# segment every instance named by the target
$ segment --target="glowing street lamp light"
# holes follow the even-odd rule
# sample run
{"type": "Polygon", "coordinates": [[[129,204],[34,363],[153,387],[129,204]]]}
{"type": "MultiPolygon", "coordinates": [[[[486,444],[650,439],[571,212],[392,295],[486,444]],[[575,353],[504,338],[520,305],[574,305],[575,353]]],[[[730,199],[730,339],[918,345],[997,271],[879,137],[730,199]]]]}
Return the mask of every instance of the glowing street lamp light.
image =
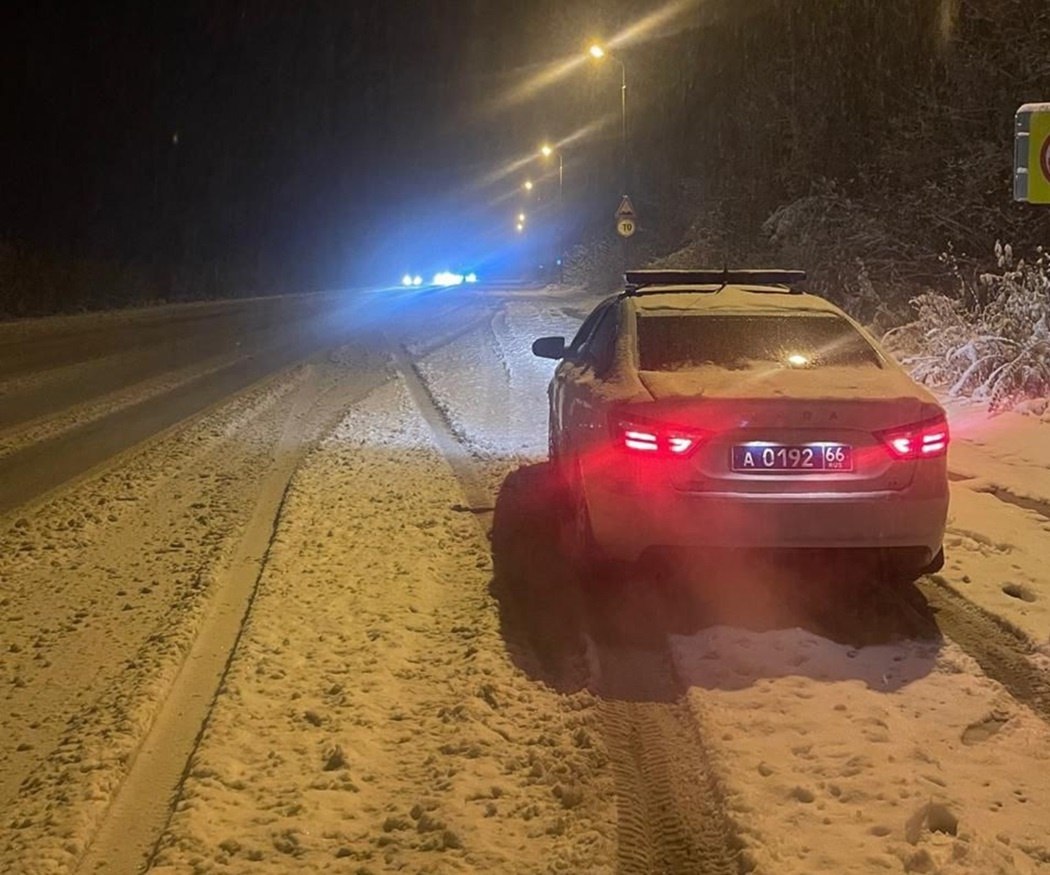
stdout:
{"type": "Polygon", "coordinates": [[[534,183],[530,180],[526,180],[523,186],[526,191],[531,191],[534,187],[534,183]]]}
{"type": "Polygon", "coordinates": [[[516,231],[521,234],[524,230],[524,225],[523,223],[519,221],[516,225],[516,231]]]}
{"type": "Polygon", "coordinates": [[[517,220],[519,224],[524,224],[526,220],[526,215],[522,212],[517,215],[517,220]]]}
{"type": "Polygon", "coordinates": [[[604,57],[606,53],[601,45],[597,44],[592,44],[589,50],[589,54],[595,59],[600,59],[604,57]]]}

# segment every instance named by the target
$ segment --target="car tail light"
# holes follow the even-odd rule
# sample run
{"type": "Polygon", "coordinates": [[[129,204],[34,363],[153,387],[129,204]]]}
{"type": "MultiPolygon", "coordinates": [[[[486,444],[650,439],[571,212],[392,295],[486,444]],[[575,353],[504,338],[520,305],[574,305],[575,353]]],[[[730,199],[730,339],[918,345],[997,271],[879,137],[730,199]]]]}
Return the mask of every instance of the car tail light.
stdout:
{"type": "Polygon", "coordinates": [[[611,420],[614,441],[617,445],[633,455],[684,459],[692,455],[709,434],[707,431],[660,423],[645,419],[614,415],[611,420]]]}
{"type": "Polygon", "coordinates": [[[898,459],[911,460],[941,456],[946,453],[950,438],[947,419],[943,415],[910,425],[875,433],[877,437],[885,444],[891,455],[898,459]]]}

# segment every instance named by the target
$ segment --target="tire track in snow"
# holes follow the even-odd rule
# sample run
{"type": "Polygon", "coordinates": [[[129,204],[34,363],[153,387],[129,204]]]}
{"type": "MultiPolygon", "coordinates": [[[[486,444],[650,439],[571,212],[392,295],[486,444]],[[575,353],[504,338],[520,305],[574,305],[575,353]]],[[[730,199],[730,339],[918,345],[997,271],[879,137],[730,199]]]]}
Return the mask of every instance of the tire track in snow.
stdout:
{"type": "Polygon", "coordinates": [[[294,396],[275,447],[273,467],[261,478],[256,505],[220,578],[218,589],[190,650],[149,731],[136,752],[128,772],[93,841],[78,864],[78,872],[136,871],[149,863],[169,820],[171,800],[176,799],[251,613],[251,607],[270,552],[289,485],[302,458],[338,415],[387,380],[387,374],[370,375],[350,386],[325,386],[315,373],[294,396]]]}
{"type": "Polygon", "coordinates": [[[695,719],[684,702],[667,703],[604,701],[601,706],[604,733],[616,779],[618,802],[618,872],[623,873],[704,873],[708,875],[734,875],[742,870],[736,852],[740,845],[724,813],[721,795],[696,727],[695,719]]]}
{"type": "MultiPolygon", "coordinates": [[[[739,840],[725,811],[711,761],[675,677],[665,636],[658,650],[646,655],[643,673],[662,689],[644,689],[640,701],[617,697],[615,688],[602,690],[603,680],[598,680],[602,729],[616,783],[619,845],[617,870],[623,873],[706,873],[718,875],[742,872],[739,840]]],[[[398,348],[393,352],[396,366],[422,416],[430,426],[436,442],[456,476],[472,509],[481,510],[477,520],[487,535],[490,529],[492,498],[479,467],[405,350],[398,348]]],[[[632,664],[627,675],[638,678],[637,652],[592,644],[599,664],[599,677],[619,681],[618,665],[624,660],[632,664]]]]}
{"type": "Polygon", "coordinates": [[[1050,722],[1050,675],[1033,661],[1036,651],[1031,641],[1019,630],[965,598],[937,574],[920,579],[916,584],[936,614],[937,624],[941,631],[975,660],[989,677],[1000,683],[1015,700],[1028,707],[1045,720],[1050,722]]]}
{"type": "MultiPolygon", "coordinates": [[[[483,326],[492,318],[491,314],[496,311],[490,307],[483,316],[472,318],[463,325],[424,344],[409,344],[408,348],[415,358],[422,358],[431,354],[465,336],[483,326]]],[[[445,317],[450,317],[461,311],[467,311],[467,306],[452,309],[445,317]]]]}
{"type": "Polygon", "coordinates": [[[2,599],[27,622],[10,627],[13,634],[41,645],[46,659],[27,665],[22,701],[7,696],[13,720],[1,721],[16,729],[11,747],[23,733],[18,713],[33,713],[32,760],[0,776],[8,791],[0,801],[6,819],[0,827],[0,871],[63,871],[75,862],[95,831],[160,706],[163,695],[194,639],[214,588],[211,583],[224,551],[248,518],[255,474],[267,463],[262,447],[280,427],[282,410],[304,377],[298,370],[256,388],[123,458],[121,464],[89,478],[81,487],[56,498],[6,534],[31,538],[30,560],[43,550],[77,557],[70,574],[49,563],[28,563],[13,594],[2,599]],[[85,509],[108,497],[108,511],[86,523],[85,509]],[[61,521],[83,518],[71,535],[61,521]]]}
{"type": "Polygon", "coordinates": [[[986,490],[980,489],[975,491],[985,491],[1002,502],[1034,513],[1050,522],[1050,502],[1017,495],[1002,486],[992,486],[986,490]]]}

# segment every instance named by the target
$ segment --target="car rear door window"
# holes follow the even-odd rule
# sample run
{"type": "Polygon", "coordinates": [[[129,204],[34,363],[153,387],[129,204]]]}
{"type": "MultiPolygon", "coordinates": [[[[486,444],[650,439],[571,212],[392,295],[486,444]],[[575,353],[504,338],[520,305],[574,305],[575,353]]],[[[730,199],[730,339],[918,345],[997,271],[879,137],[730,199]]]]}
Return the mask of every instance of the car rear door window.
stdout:
{"type": "Polygon", "coordinates": [[[588,342],[602,318],[609,310],[611,303],[604,303],[595,309],[584,321],[569,346],[567,352],[569,358],[580,358],[588,342]]]}
{"type": "Polygon", "coordinates": [[[879,356],[863,336],[847,320],[832,314],[777,315],[640,313],[637,321],[639,365],[642,370],[659,371],[674,371],[713,365],[729,369],[743,369],[769,363],[777,363],[790,367],[864,366],[881,367],[879,356]]]}
{"type": "Polygon", "coordinates": [[[590,336],[583,345],[580,351],[581,358],[592,365],[598,374],[604,374],[611,366],[614,353],[617,328],[617,307],[610,305],[605,310],[590,336]]]}

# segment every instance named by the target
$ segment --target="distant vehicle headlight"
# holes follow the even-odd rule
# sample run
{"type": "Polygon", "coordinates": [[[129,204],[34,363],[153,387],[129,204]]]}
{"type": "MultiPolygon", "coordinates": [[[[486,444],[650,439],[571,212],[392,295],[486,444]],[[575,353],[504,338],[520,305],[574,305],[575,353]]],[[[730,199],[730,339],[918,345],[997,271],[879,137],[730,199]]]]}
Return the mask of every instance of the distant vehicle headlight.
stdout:
{"type": "Polygon", "coordinates": [[[433,279],[433,284],[441,286],[451,286],[461,284],[464,280],[463,275],[454,273],[447,271],[443,271],[436,274],[433,279]]]}
{"type": "Polygon", "coordinates": [[[422,276],[417,274],[413,277],[412,282],[412,286],[418,286],[422,285],[423,280],[422,276]]]}
{"type": "Polygon", "coordinates": [[[402,278],[402,286],[412,286],[414,281],[413,282],[413,277],[409,274],[405,274],[402,278]]]}
{"type": "Polygon", "coordinates": [[[473,272],[469,272],[464,278],[465,282],[470,283],[477,283],[477,275],[473,272]]]}

